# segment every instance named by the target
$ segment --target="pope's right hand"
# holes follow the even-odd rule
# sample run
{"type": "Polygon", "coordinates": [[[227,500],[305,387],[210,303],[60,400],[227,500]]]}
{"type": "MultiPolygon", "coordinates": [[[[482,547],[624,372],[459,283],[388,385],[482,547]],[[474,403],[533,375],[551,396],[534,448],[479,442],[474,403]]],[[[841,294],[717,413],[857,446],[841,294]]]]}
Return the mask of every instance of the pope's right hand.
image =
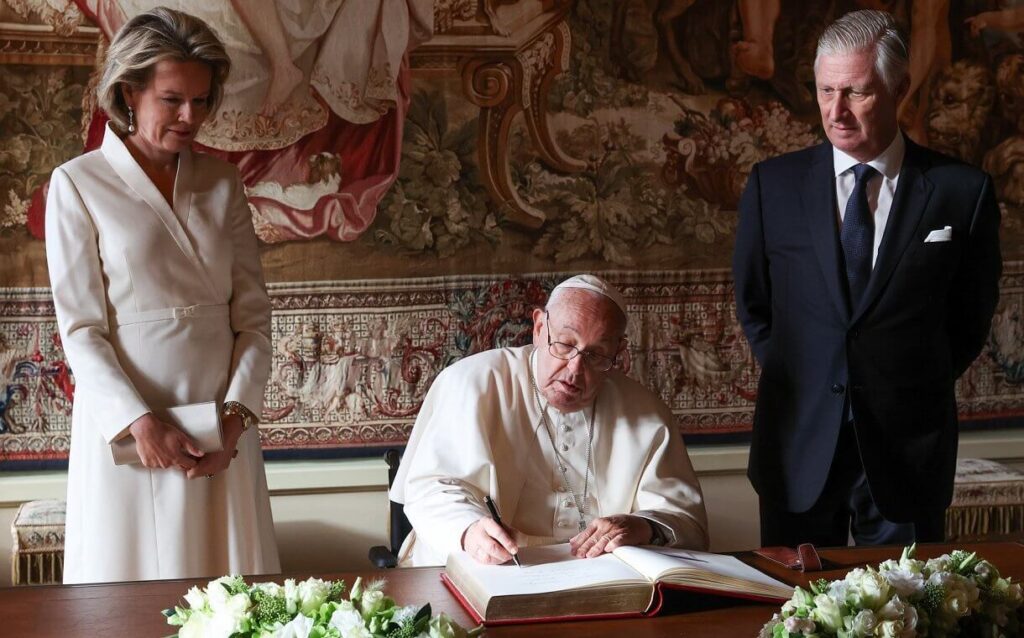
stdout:
{"type": "Polygon", "coordinates": [[[463,549],[478,562],[486,564],[501,564],[511,560],[513,554],[518,553],[518,547],[508,530],[489,517],[482,517],[467,528],[463,536],[463,549]]]}
{"type": "Polygon", "coordinates": [[[151,413],[147,413],[133,422],[128,429],[135,440],[138,453],[144,467],[155,469],[160,469],[177,467],[187,471],[196,465],[198,457],[202,457],[203,453],[186,434],[174,427],[162,422],[151,413]]]}

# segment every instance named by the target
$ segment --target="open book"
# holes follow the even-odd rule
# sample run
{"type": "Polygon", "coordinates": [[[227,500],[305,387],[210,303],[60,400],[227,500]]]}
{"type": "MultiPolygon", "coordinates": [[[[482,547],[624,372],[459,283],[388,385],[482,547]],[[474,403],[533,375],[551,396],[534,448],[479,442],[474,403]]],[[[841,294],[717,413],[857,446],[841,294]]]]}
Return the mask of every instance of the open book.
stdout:
{"type": "Polygon", "coordinates": [[[779,603],[791,597],[794,588],[770,577],[731,556],[687,550],[656,547],[623,547],[597,558],[581,559],[573,557],[567,544],[522,548],[518,555],[523,565],[482,565],[463,551],[450,554],[442,579],[477,622],[492,624],[549,621],[598,616],[605,617],[653,615],[661,608],[661,588],[684,589],[779,603]]]}

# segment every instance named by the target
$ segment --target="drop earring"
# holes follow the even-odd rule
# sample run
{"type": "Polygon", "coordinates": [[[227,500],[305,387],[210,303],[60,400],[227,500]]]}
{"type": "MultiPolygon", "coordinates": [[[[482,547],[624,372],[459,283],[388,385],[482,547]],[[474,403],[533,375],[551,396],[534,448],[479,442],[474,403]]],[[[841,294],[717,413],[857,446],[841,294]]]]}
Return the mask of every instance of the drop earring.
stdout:
{"type": "Polygon", "coordinates": [[[132,107],[128,107],[128,117],[129,121],[128,126],[128,130],[127,128],[129,134],[134,134],[136,131],[136,127],[134,121],[134,111],[132,107]]]}

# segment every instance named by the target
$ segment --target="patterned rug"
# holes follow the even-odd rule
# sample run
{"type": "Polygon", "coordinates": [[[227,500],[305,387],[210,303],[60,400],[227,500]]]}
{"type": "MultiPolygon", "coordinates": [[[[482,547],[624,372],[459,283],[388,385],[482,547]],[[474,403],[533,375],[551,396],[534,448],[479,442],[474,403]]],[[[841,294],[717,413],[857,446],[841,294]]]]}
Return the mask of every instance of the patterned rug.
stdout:
{"type": "MultiPolygon", "coordinates": [[[[424,395],[438,372],[458,359],[490,348],[525,344],[531,337],[531,310],[544,302],[550,290],[566,273],[549,273],[523,277],[471,276],[272,285],[274,358],[260,433],[267,458],[304,458],[376,455],[381,449],[404,444],[424,395]]],[[[620,271],[603,274],[622,289],[630,307],[629,349],[620,364],[629,374],[660,394],[676,416],[678,426],[691,445],[742,440],[749,434],[758,372],[735,318],[731,276],[724,270],[699,271],[620,271]]],[[[0,289],[0,469],[59,467],[66,463],[74,380],[60,348],[48,289],[0,289]]],[[[1001,300],[987,348],[958,384],[962,425],[967,428],[1022,426],[1024,417],[1024,262],[1007,263],[1001,300]]]]}

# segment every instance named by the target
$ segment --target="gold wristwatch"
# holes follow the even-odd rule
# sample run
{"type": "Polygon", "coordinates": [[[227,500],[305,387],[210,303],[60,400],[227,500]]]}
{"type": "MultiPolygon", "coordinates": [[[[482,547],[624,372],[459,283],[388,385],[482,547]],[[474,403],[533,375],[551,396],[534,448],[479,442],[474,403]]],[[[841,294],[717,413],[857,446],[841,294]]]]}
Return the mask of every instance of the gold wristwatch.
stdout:
{"type": "Polygon", "coordinates": [[[243,432],[254,426],[258,423],[258,419],[254,413],[241,403],[236,401],[228,401],[223,404],[221,411],[221,416],[240,416],[243,426],[243,432]]]}

